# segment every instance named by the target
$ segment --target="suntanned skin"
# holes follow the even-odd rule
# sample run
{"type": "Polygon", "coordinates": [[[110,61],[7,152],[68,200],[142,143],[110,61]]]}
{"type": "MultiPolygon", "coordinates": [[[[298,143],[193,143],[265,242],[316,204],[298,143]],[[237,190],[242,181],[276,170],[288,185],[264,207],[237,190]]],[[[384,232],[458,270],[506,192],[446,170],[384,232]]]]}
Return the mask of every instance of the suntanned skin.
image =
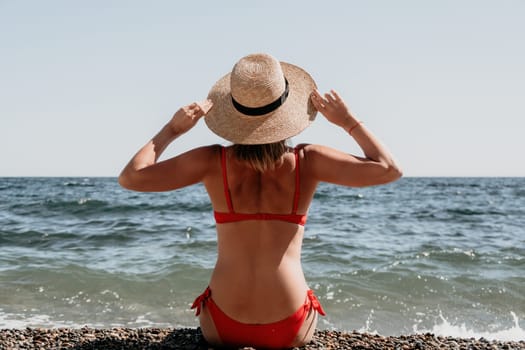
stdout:
{"type": "MultiPolygon", "coordinates": [[[[242,221],[217,225],[218,257],[209,285],[215,302],[231,318],[244,323],[269,323],[285,319],[296,311],[305,301],[308,288],[303,273],[300,260],[304,226],[278,221],[242,221]]],[[[307,212],[319,181],[355,187],[383,184],[397,180],[402,174],[389,152],[366,127],[357,120],[337,93],[333,90],[323,95],[316,91],[312,91],[311,100],[317,110],[335,125],[351,131],[351,135],[361,148],[365,156],[358,157],[325,146],[309,144],[299,145],[300,169],[300,195],[298,209],[299,215],[307,212]]],[[[228,211],[223,185],[220,158],[220,146],[214,145],[197,148],[161,162],[157,159],[171,142],[191,129],[213,106],[212,101],[207,100],[200,103],[194,103],[178,110],[173,117],[131,160],[123,170],[118,181],[125,188],[138,191],[168,191],[202,182],[207,190],[214,210],[224,212],[228,211]]],[[[284,214],[291,213],[294,194],[295,178],[295,162],[293,150],[287,153],[275,169],[260,173],[234,158],[228,147],[227,154],[228,183],[235,212],[252,213],[260,212],[284,214]]],[[[213,344],[221,344],[207,307],[203,307],[200,318],[201,329],[207,341],[213,344]]],[[[302,327],[293,346],[300,346],[310,341],[317,323],[317,312],[311,312],[302,327]]]]}

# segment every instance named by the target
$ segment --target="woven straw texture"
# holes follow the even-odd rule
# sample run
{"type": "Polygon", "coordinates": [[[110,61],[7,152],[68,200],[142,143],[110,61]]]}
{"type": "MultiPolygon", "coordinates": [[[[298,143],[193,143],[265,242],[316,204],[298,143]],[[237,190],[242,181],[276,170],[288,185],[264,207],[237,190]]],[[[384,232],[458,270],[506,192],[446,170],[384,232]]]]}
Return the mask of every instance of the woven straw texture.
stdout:
{"type": "Polygon", "coordinates": [[[317,113],[310,100],[310,96],[316,85],[311,76],[305,71],[299,67],[288,63],[280,62],[268,54],[254,54],[242,58],[233,68],[232,72],[221,78],[212,88],[207,98],[213,101],[213,106],[204,119],[208,127],[220,137],[237,144],[261,144],[277,142],[289,138],[298,134],[311,124],[317,113]],[[247,107],[255,108],[267,105],[279,98],[285,90],[285,81],[283,76],[287,79],[289,86],[289,95],[285,102],[273,112],[258,116],[251,116],[245,115],[235,109],[232,102],[232,94],[237,102],[247,107]]]}

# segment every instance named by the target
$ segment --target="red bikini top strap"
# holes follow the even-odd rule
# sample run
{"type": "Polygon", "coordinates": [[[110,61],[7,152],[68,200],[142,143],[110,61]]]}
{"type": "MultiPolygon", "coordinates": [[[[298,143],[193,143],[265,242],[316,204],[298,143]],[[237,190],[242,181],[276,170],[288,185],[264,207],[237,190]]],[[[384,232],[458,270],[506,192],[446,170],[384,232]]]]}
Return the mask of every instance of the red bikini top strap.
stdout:
{"type": "Polygon", "coordinates": [[[300,193],[300,171],[299,156],[298,149],[294,147],[295,161],[295,190],[293,206],[292,214],[296,214],[297,212],[298,205],[300,193]]]}
{"type": "Polygon", "coordinates": [[[228,207],[230,213],[233,213],[233,207],[231,198],[228,186],[227,176],[226,159],[226,148],[222,146],[221,151],[221,162],[222,170],[223,184],[224,192],[228,207]]]}

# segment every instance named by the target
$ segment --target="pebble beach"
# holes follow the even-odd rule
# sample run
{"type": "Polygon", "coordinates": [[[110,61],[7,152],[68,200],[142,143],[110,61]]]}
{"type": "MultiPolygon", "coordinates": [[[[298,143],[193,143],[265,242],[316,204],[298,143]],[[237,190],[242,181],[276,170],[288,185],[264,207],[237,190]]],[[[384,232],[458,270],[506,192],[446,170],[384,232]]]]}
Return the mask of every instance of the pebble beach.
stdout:
{"type": "MultiPolygon", "coordinates": [[[[41,328],[7,329],[0,330],[0,349],[52,349],[77,350],[100,349],[110,350],[119,349],[178,349],[197,350],[204,349],[208,350],[213,348],[207,344],[198,328],[184,328],[180,329],[164,328],[123,328],[99,329],[86,327],[73,329],[69,328],[61,328],[47,329],[41,328]]],[[[466,339],[436,336],[430,333],[405,336],[384,336],[365,333],[332,331],[317,331],[312,342],[305,346],[297,349],[313,350],[322,349],[471,349],[525,349],[525,341],[498,341],[482,339],[466,339]]]]}

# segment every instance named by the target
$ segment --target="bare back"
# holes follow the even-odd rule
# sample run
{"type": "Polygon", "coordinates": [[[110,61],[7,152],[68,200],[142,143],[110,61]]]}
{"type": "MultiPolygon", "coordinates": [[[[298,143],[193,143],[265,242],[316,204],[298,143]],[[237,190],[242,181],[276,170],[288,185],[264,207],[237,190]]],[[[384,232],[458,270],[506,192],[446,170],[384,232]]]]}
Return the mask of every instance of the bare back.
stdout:
{"type": "MultiPolygon", "coordinates": [[[[290,315],[303,303],[308,288],[303,275],[300,260],[304,227],[297,224],[273,220],[250,220],[221,224],[217,224],[218,246],[218,259],[210,283],[214,299],[229,316],[241,322],[250,323],[268,323],[282,319],[290,315]]],[[[233,206],[236,212],[245,213],[258,213],[287,214],[292,211],[295,191],[295,170],[296,164],[293,151],[286,153],[281,164],[276,165],[276,169],[261,173],[234,158],[230,151],[226,151],[227,180],[233,206]]],[[[214,210],[223,212],[229,210],[224,190],[220,159],[218,154],[213,176],[208,177],[204,182],[209,194],[214,210]]],[[[307,181],[300,181],[298,208],[298,213],[307,213],[315,188],[307,181]]]]}

